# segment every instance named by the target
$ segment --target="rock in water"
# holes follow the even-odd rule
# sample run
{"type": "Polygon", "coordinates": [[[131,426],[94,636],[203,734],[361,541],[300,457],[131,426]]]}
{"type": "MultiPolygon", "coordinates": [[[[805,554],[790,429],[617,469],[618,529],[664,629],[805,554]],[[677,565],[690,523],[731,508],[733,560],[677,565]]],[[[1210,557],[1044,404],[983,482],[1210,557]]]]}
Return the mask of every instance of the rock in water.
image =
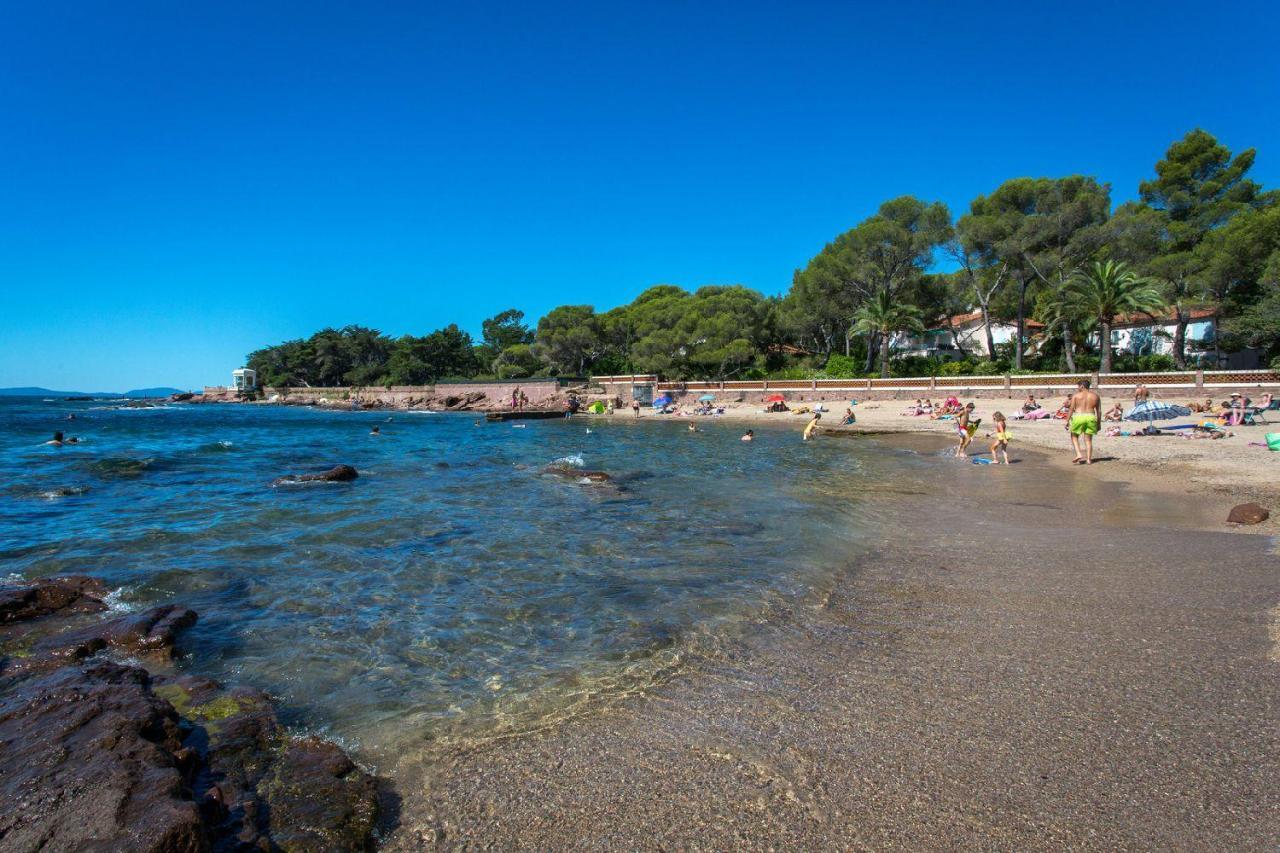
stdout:
{"type": "Polygon", "coordinates": [[[375,781],[362,771],[334,744],[314,738],[291,741],[259,789],[266,802],[272,820],[271,837],[273,842],[286,851],[305,851],[326,850],[339,851],[364,849],[373,830],[378,812],[378,799],[375,781]]]}
{"type": "Polygon", "coordinates": [[[1269,517],[1269,511],[1258,504],[1253,502],[1238,505],[1232,508],[1227,519],[1228,523],[1253,525],[1266,521],[1269,517]]]}
{"type": "Polygon", "coordinates": [[[38,618],[59,612],[92,612],[107,609],[101,599],[108,593],[104,585],[95,579],[83,576],[64,576],[41,579],[29,585],[0,590],[0,624],[15,622],[38,618]]]}
{"type": "Polygon", "coordinates": [[[91,657],[108,646],[128,654],[171,657],[177,634],[197,620],[194,611],[171,604],[86,625],[85,610],[103,610],[101,584],[88,578],[51,578],[0,593],[0,850],[122,850],[167,853],[269,850],[341,851],[370,849],[379,804],[376,780],[354,765],[336,745],[315,738],[293,739],[282,729],[269,696],[251,688],[229,687],[195,675],[152,676],[143,669],[91,657]]]}
{"type": "Polygon", "coordinates": [[[84,666],[68,666],[39,678],[30,679],[7,691],[0,706],[0,742],[5,745],[4,772],[0,774],[0,840],[5,850],[74,850],[207,851],[208,841],[195,803],[185,794],[186,776],[174,756],[181,744],[178,716],[169,704],[150,693],[146,671],[103,661],[84,666]]]}
{"type": "Polygon", "coordinates": [[[308,482],[349,482],[358,478],[358,471],[352,465],[340,464],[327,471],[316,473],[283,476],[273,481],[272,485],[283,485],[308,482]]]}

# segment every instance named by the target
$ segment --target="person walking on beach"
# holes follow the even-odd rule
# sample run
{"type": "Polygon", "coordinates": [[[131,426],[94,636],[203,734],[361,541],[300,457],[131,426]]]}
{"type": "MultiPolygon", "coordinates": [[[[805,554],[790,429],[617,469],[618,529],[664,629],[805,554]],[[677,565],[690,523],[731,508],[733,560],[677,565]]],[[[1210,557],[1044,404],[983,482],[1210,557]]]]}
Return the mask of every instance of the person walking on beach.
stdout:
{"type": "Polygon", "coordinates": [[[994,440],[990,447],[992,460],[995,464],[1009,464],[1007,450],[1011,435],[1008,431],[1007,422],[1003,413],[997,411],[992,415],[995,428],[993,436],[994,440]],[[1003,463],[1001,463],[1000,456],[1003,456],[1003,463]]]}
{"type": "Polygon", "coordinates": [[[810,440],[816,430],[818,422],[821,417],[821,413],[815,412],[812,419],[807,423],[804,429],[802,439],[806,441],[810,440]]]}
{"type": "Polygon", "coordinates": [[[972,420],[972,415],[975,405],[971,401],[960,410],[955,422],[959,437],[959,443],[954,454],[960,458],[967,458],[967,448],[971,442],[979,422],[972,420]]]}
{"type": "Polygon", "coordinates": [[[633,399],[632,406],[633,414],[637,419],[640,415],[640,403],[638,399],[633,399]]]}
{"type": "Polygon", "coordinates": [[[1070,435],[1073,448],[1076,454],[1072,464],[1092,464],[1093,436],[1097,434],[1101,420],[1101,397],[1091,389],[1089,379],[1079,381],[1077,392],[1068,399],[1068,421],[1066,428],[1070,435]]]}

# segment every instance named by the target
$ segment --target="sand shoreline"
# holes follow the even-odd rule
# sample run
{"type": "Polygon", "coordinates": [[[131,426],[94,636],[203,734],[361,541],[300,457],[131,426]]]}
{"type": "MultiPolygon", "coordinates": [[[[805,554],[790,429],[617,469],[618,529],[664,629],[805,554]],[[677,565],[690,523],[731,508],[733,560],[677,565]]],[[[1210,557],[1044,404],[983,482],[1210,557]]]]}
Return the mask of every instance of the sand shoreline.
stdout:
{"type": "MultiPolygon", "coordinates": [[[[1257,501],[1275,511],[1280,503],[1280,455],[1249,443],[1262,442],[1267,432],[1280,432],[1280,413],[1272,413],[1270,425],[1232,428],[1232,436],[1218,440],[1182,438],[1183,432],[1170,431],[1161,436],[1112,438],[1100,435],[1095,438],[1096,465],[1083,474],[1166,491],[1231,498],[1238,502],[1257,501]]],[[[854,406],[857,422],[852,425],[839,425],[845,406],[833,401],[823,404],[832,410],[823,414],[821,433],[828,435],[932,435],[944,442],[955,443],[953,422],[902,414],[908,401],[867,401],[854,406]]],[[[1056,469],[1070,469],[1073,452],[1062,421],[1049,419],[1038,421],[1008,421],[1015,440],[1010,445],[1011,458],[1017,458],[1021,448],[1031,447],[1047,451],[1046,463],[1056,469]]],[[[700,422],[718,420],[792,426],[798,434],[809,417],[790,413],[765,413],[758,404],[725,404],[723,415],[713,417],[660,415],[643,409],[640,417],[700,422]]],[[[977,400],[976,416],[984,419],[971,448],[971,455],[989,455],[987,433],[993,411],[1001,411],[1008,415],[1020,408],[1023,398],[1002,400],[977,400]]],[[[1245,531],[1273,534],[1280,531],[1280,512],[1263,524],[1245,531]]],[[[1167,426],[1197,422],[1195,417],[1169,421],[1167,426]]],[[[592,417],[632,418],[632,413],[620,411],[616,414],[592,417]]],[[[1125,422],[1118,425],[1127,430],[1137,430],[1141,425],[1125,422]]]]}
{"type": "MultiPolygon", "coordinates": [[[[995,849],[1205,847],[1268,849],[1280,839],[1280,690],[1271,635],[1280,587],[1268,537],[1227,535],[1222,519],[1233,495],[1189,496],[1170,465],[1148,478],[1136,464],[1101,465],[1084,472],[1036,448],[1008,469],[966,465],[938,456],[937,495],[906,488],[882,496],[911,521],[850,562],[820,607],[799,606],[711,656],[696,659],[666,684],[538,733],[460,751],[433,765],[401,768],[402,819],[387,848],[612,849],[952,849],[964,845],[995,849]]],[[[864,413],[859,428],[905,434],[868,440],[935,454],[945,441],[864,413]]],[[[742,421],[789,418],[741,413],[742,421]]]]}

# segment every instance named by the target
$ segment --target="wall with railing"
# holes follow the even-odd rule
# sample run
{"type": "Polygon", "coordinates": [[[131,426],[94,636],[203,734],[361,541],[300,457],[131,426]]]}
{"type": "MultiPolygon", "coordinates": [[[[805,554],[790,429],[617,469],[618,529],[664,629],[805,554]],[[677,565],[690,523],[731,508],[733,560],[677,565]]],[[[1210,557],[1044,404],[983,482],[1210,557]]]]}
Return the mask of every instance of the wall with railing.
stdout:
{"type": "Polygon", "coordinates": [[[657,381],[654,391],[668,393],[717,392],[731,394],[793,393],[799,396],[827,393],[859,392],[863,394],[907,392],[1007,393],[1020,395],[1032,391],[1053,391],[1074,389],[1081,379],[1089,379],[1095,389],[1110,391],[1127,391],[1142,385],[1187,391],[1225,389],[1280,389],[1280,372],[1267,370],[1230,371],[1220,370],[1200,370],[1183,372],[1098,374],[1094,373],[911,377],[849,379],[772,380],[688,382],[657,381]]]}

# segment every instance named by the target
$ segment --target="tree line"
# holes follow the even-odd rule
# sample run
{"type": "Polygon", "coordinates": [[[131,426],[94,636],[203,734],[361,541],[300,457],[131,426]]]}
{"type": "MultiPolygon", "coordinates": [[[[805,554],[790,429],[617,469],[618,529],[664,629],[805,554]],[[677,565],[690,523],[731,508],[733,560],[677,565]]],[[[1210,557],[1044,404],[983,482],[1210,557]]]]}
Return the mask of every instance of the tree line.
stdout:
{"type": "Polygon", "coordinates": [[[1133,199],[1113,208],[1109,185],[1087,176],[1012,179],[972,201],[967,212],[955,219],[945,204],[905,196],[884,202],[874,215],[834,238],[795,274],[787,294],[774,298],[738,285],[703,287],[691,292],[673,285],[652,286],[630,303],[600,313],[591,305],[561,305],[530,326],[514,307],[484,321],[479,341],[453,323],[424,336],[388,337],[373,329],[352,325],[257,350],[246,360],[264,385],[418,385],[448,379],[655,373],[674,379],[837,376],[1050,370],[1185,367],[1196,357],[1186,337],[1195,309],[1211,308],[1220,319],[1215,349],[1260,348],[1267,359],[1280,359],[1280,193],[1249,179],[1256,151],[1233,152],[1199,128],[1172,144],[1133,199]],[[1133,315],[1168,316],[1173,327],[1170,357],[1137,364],[1108,345],[1116,318],[1133,315]],[[896,356],[891,345],[900,334],[928,329],[950,335],[962,360],[950,365],[896,356]],[[975,312],[981,317],[980,345],[969,345],[949,318],[975,312]],[[1017,328],[1008,346],[995,345],[991,328],[1001,322],[1017,328]]]}

